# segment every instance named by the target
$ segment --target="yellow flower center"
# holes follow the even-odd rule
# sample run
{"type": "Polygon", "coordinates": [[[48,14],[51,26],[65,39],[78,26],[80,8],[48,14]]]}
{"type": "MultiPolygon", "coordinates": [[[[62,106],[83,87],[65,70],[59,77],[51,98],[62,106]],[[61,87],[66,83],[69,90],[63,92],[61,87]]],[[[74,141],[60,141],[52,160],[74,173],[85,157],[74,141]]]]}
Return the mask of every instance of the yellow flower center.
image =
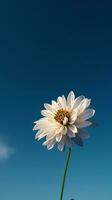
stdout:
{"type": "Polygon", "coordinates": [[[67,118],[68,119],[67,122],[69,120],[70,114],[69,112],[63,109],[62,109],[58,110],[58,111],[55,116],[54,119],[61,124],[63,124],[65,118],[66,119],[67,118]]]}

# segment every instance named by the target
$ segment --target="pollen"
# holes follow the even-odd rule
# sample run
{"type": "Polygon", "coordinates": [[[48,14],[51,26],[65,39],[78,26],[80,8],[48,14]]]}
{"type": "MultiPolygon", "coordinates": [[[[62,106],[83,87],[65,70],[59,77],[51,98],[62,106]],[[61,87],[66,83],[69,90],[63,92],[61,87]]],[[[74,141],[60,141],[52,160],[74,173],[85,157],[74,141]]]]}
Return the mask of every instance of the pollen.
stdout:
{"type": "Polygon", "coordinates": [[[61,124],[63,124],[64,119],[67,118],[69,121],[70,114],[67,110],[61,109],[59,110],[58,111],[55,116],[54,119],[61,124]]]}

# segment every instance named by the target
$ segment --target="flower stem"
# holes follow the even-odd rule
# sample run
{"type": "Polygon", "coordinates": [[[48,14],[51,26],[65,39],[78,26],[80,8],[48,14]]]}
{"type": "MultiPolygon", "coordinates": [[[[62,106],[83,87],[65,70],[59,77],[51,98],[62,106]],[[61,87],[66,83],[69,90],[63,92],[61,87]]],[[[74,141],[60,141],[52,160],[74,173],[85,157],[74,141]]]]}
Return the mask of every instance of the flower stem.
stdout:
{"type": "Polygon", "coordinates": [[[61,191],[60,196],[60,200],[64,199],[63,198],[63,195],[65,183],[66,176],[69,162],[71,153],[71,148],[69,148],[69,149],[66,160],[64,171],[62,182],[61,191]]]}

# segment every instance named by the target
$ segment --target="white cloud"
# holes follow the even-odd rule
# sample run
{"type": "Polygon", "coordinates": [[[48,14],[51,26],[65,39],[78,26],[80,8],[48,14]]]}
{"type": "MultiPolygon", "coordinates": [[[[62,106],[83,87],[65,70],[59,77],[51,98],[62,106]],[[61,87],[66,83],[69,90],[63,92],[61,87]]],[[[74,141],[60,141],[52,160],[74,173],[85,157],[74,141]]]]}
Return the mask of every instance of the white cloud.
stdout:
{"type": "Polygon", "coordinates": [[[15,152],[15,148],[12,147],[5,143],[6,142],[0,141],[0,161],[4,161],[10,158],[15,152]]]}

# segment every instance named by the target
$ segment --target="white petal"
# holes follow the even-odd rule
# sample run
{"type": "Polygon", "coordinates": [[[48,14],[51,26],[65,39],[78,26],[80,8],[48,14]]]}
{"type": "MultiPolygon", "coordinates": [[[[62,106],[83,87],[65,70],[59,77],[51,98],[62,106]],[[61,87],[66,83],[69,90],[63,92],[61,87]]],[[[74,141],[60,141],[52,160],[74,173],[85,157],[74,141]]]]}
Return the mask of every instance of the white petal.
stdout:
{"type": "Polygon", "coordinates": [[[79,115],[84,112],[84,111],[90,104],[91,100],[86,98],[80,103],[80,104],[78,108],[78,115],[79,115]]]}
{"type": "Polygon", "coordinates": [[[77,135],[70,130],[68,130],[67,133],[67,135],[71,138],[75,137],[77,135]]]}
{"type": "Polygon", "coordinates": [[[51,143],[53,144],[48,144],[47,147],[48,150],[50,150],[54,147],[55,143],[51,143]]]}
{"type": "Polygon", "coordinates": [[[41,134],[36,136],[38,140],[39,140],[45,137],[47,134],[48,133],[44,132],[41,134]]]}
{"type": "Polygon", "coordinates": [[[64,126],[60,125],[61,126],[57,127],[56,132],[55,130],[56,135],[60,133],[64,130],[64,126]]]}
{"type": "Polygon", "coordinates": [[[50,150],[53,148],[56,143],[56,141],[54,141],[50,142],[47,146],[47,149],[50,150]]]}
{"type": "Polygon", "coordinates": [[[74,104],[74,102],[75,96],[73,91],[72,91],[68,94],[67,101],[67,105],[71,110],[73,108],[74,104]]]}
{"type": "Polygon", "coordinates": [[[49,122],[48,121],[46,117],[41,118],[40,120],[36,121],[36,124],[33,128],[33,130],[38,130],[39,129],[39,125],[45,124],[49,122]]]}
{"type": "Polygon", "coordinates": [[[47,141],[44,141],[42,145],[45,146],[47,145],[49,140],[45,140],[47,141]]]}
{"type": "Polygon", "coordinates": [[[37,125],[40,124],[45,124],[49,123],[47,118],[45,116],[45,120],[42,119],[38,120],[37,125]]]}
{"type": "Polygon", "coordinates": [[[38,130],[38,128],[37,124],[33,127],[33,131],[38,130]]]}
{"type": "Polygon", "coordinates": [[[54,113],[48,110],[43,110],[42,109],[41,114],[46,117],[51,117],[51,118],[55,116],[54,113]]]}
{"type": "Polygon", "coordinates": [[[56,130],[49,132],[46,136],[46,140],[50,140],[54,138],[56,136],[55,131],[56,130]]]}
{"type": "Polygon", "coordinates": [[[38,137],[41,133],[42,135],[43,130],[40,130],[36,133],[35,138],[36,139],[38,139],[38,137]]]}
{"type": "Polygon", "coordinates": [[[87,105],[87,109],[90,105],[91,101],[91,99],[88,99],[87,105]]]}
{"type": "Polygon", "coordinates": [[[84,139],[88,139],[90,136],[90,134],[83,130],[79,129],[77,134],[80,138],[84,139]]]}
{"type": "Polygon", "coordinates": [[[76,109],[80,104],[85,97],[82,95],[78,97],[75,99],[75,100],[74,104],[73,109],[76,109]]]}
{"type": "Polygon", "coordinates": [[[75,122],[76,127],[78,128],[82,128],[87,127],[92,125],[92,122],[88,121],[84,121],[78,120],[75,122]]]}
{"type": "Polygon", "coordinates": [[[57,102],[60,108],[61,110],[61,108],[66,109],[67,107],[66,103],[66,99],[64,95],[61,97],[59,96],[57,100],[57,102]]]}
{"type": "MultiPolygon", "coordinates": [[[[56,130],[55,133],[56,137],[58,138],[60,133],[63,137],[64,134],[65,136],[67,132],[67,127],[66,126],[62,126],[56,130]]],[[[60,137],[61,137],[62,136],[60,136],[60,137]]],[[[57,140],[58,140],[58,139],[57,139],[57,140]]]]}
{"type": "Polygon", "coordinates": [[[72,112],[69,120],[69,124],[72,124],[76,121],[77,117],[77,110],[76,109],[72,111],[74,112],[72,112]]]}
{"type": "Polygon", "coordinates": [[[52,140],[48,140],[46,141],[41,145],[46,146],[47,146],[48,151],[49,150],[53,148],[56,143],[56,141],[54,137],[52,140]]]}
{"type": "Polygon", "coordinates": [[[44,127],[45,126],[40,127],[40,129],[36,135],[36,138],[40,139],[46,136],[47,140],[50,139],[51,139],[56,136],[56,130],[59,129],[58,127],[54,125],[55,126],[51,125],[48,124],[48,125],[44,127]]]}
{"type": "Polygon", "coordinates": [[[72,148],[74,144],[74,143],[71,139],[71,137],[70,139],[67,135],[66,138],[66,144],[72,148]]]}
{"type": "Polygon", "coordinates": [[[34,125],[35,124],[39,121],[37,120],[38,121],[34,121],[34,125]]]}
{"type": "MultiPolygon", "coordinates": [[[[51,137],[51,133],[53,137],[55,132],[54,130],[50,128],[46,128],[45,130],[39,130],[37,134],[36,135],[36,139],[40,140],[41,139],[46,136],[50,135],[51,137]]],[[[50,137],[50,139],[51,139],[51,138],[50,137]]]]}
{"type": "Polygon", "coordinates": [[[65,125],[64,128],[62,132],[62,135],[66,135],[67,131],[67,127],[65,125]]]}
{"type": "Polygon", "coordinates": [[[51,124],[51,122],[47,120],[46,122],[42,121],[39,120],[36,125],[37,127],[37,129],[46,129],[56,127],[56,123],[52,122],[51,124]]]}
{"type": "Polygon", "coordinates": [[[74,133],[77,133],[77,127],[74,125],[72,124],[68,126],[70,130],[74,133]]]}
{"type": "Polygon", "coordinates": [[[81,120],[86,120],[94,116],[95,112],[95,110],[93,109],[86,109],[82,114],[81,113],[79,117],[78,115],[78,119],[81,120]]]}
{"type": "Polygon", "coordinates": [[[61,151],[63,151],[64,147],[66,143],[66,137],[63,137],[59,143],[58,144],[58,149],[61,151]]]}
{"type": "Polygon", "coordinates": [[[50,104],[46,103],[44,105],[45,109],[52,111],[52,106],[50,104]]]}
{"type": "Polygon", "coordinates": [[[54,113],[55,115],[56,111],[53,109],[52,105],[45,103],[44,106],[46,109],[54,113]]]}
{"type": "Polygon", "coordinates": [[[63,108],[62,97],[59,96],[57,99],[57,102],[60,109],[63,108]]]}
{"type": "Polygon", "coordinates": [[[46,117],[42,117],[41,119],[34,122],[36,125],[38,122],[39,121],[47,121],[47,118],[46,117]]]}
{"type": "Polygon", "coordinates": [[[67,106],[66,102],[66,99],[64,95],[62,95],[62,101],[63,107],[65,110],[67,106]]]}
{"type": "Polygon", "coordinates": [[[47,110],[42,110],[41,112],[41,116],[42,115],[46,117],[47,117],[47,110]]]}
{"type": "Polygon", "coordinates": [[[55,128],[53,131],[53,135],[56,136],[60,134],[62,135],[66,135],[67,131],[67,127],[60,125],[62,126],[56,127],[55,128]]]}
{"type": "Polygon", "coordinates": [[[58,103],[56,101],[52,100],[52,108],[53,108],[56,113],[59,109],[58,103]]]}
{"type": "Polygon", "coordinates": [[[59,142],[60,142],[62,138],[62,134],[57,134],[56,137],[56,141],[59,142]]]}

